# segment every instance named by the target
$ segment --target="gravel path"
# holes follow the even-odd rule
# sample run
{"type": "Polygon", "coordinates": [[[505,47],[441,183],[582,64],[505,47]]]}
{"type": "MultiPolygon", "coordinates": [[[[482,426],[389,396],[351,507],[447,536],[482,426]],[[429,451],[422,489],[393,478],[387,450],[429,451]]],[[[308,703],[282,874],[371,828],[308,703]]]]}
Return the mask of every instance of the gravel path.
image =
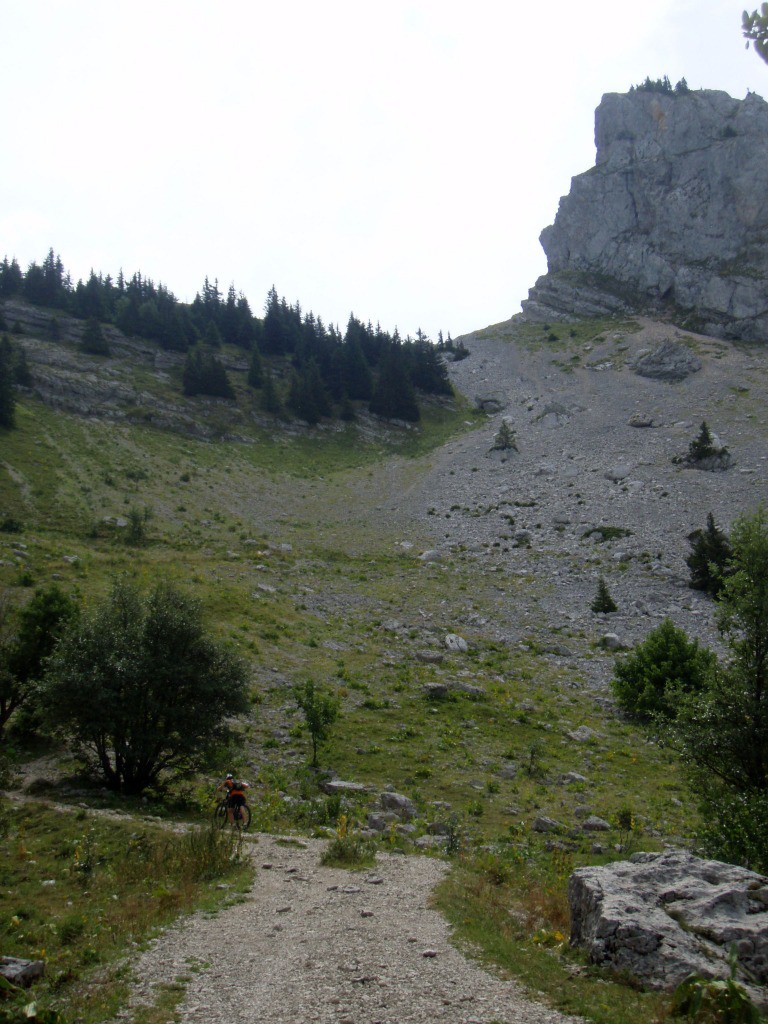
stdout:
{"type": "Polygon", "coordinates": [[[128,1020],[139,1003],[153,1002],[153,987],[188,978],[180,1015],[186,1024],[295,1024],[306,1021],[339,1024],[404,1024],[439,1021],[448,1024],[559,1024],[577,1021],[529,1001],[514,982],[502,980],[460,954],[450,943],[448,926],[440,914],[428,907],[431,892],[448,868],[443,862],[425,857],[379,854],[374,870],[360,873],[322,867],[319,862],[324,842],[304,839],[301,846],[282,846],[276,837],[261,835],[251,849],[257,868],[256,882],[247,899],[213,916],[197,914],[164,933],[136,963],[138,982],[131,1007],[120,1019],[128,1020]]]}

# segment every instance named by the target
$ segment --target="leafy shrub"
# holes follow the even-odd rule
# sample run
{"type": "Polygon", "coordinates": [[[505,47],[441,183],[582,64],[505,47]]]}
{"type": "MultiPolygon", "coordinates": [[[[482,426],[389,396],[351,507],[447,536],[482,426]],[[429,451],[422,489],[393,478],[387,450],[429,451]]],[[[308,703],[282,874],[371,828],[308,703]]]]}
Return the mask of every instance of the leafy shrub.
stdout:
{"type": "Polygon", "coordinates": [[[627,714],[642,721],[650,721],[657,715],[671,720],[676,714],[675,695],[680,691],[688,692],[702,690],[708,674],[716,665],[716,658],[709,650],[699,647],[698,642],[689,640],[685,632],[666,619],[627,655],[618,658],[615,663],[612,686],[618,702],[627,714]]]}
{"type": "Polygon", "coordinates": [[[146,530],[146,526],[152,517],[152,510],[146,506],[142,510],[133,505],[127,512],[128,523],[126,534],[126,542],[131,545],[136,546],[142,546],[146,541],[147,537],[146,530]]]}
{"type": "Polygon", "coordinates": [[[718,596],[717,625],[728,647],[729,659],[708,674],[706,687],[699,693],[681,693],[672,726],[674,744],[691,772],[694,792],[702,799],[702,811],[712,839],[742,862],[766,862],[765,812],[768,807],[768,717],[766,713],[766,652],[768,648],[768,510],[761,506],[754,513],[742,515],[734,521],[731,533],[733,556],[729,564],[730,572],[718,596]],[[762,825],[751,820],[751,810],[757,810],[762,825]]]}
{"type": "Polygon", "coordinates": [[[90,768],[103,777],[108,788],[128,794],[140,794],[168,771],[198,766],[230,733],[230,717],[249,710],[248,674],[244,663],[216,640],[210,638],[204,626],[201,605],[163,581],[145,596],[129,582],[117,581],[107,598],[67,628],[49,662],[43,702],[51,722],[74,740],[90,768]]]}
{"type": "Polygon", "coordinates": [[[479,852],[475,859],[475,867],[482,872],[492,885],[497,886],[509,884],[513,877],[513,867],[509,859],[505,859],[498,851],[487,849],[479,852]]]}
{"type": "Polygon", "coordinates": [[[727,863],[733,863],[761,873],[768,873],[768,792],[739,792],[719,787],[712,787],[710,779],[707,784],[698,790],[706,794],[701,806],[704,823],[698,831],[697,838],[704,852],[727,863]]]}
{"type": "Polygon", "coordinates": [[[307,680],[303,685],[294,687],[293,694],[295,701],[303,713],[310,736],[312,745],[312,767],[318,767],[318,746],[327,736],[331,726],[339,716],[340,710],[340,703],[338,699],[318,686],[311,680],[307,680]]]}
{"type": "Polygon", "coordinates": [[[5,1024],[66,1024],[65,1019],[57,1011],[39,1008],[37,1004],[29,999],[29,995],[24,989],[14,985],[0,974],[0,1023],[5,1024]]]}
{"type": "Polygon", "coordinates": [[[371,866],[375,860],[375,849],[371,841],[355,830],[346,815],[342,815],[339,820],[335,835],[321,857],[322,865],[352,868],[371,866]]]}
{"type": "Polygon", "coordinates": [[[763,1019],[758,1009],[750,999],[745,989],[735,980],[736,962],[734,948],[729,959],[731,967],[730,977],[726,979],[707,979],[696,973],[690,975],[676,988],[672,1002],[672,1014],[678,1016],[685,1016],[702,1024],[760,1024],[763,1019]]]}

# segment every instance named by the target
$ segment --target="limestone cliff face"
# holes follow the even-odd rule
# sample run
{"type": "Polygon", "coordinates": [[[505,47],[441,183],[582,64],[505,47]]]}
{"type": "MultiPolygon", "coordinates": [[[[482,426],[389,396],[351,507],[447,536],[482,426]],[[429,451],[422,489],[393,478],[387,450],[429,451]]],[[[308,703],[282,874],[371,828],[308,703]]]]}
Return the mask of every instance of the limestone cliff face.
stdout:
{"type": "Polygon", "coordinates": [[[735,339],[768,341],[768,104],[754,93],[741,102],[720,91],[657,92],[639,89],[626,94],[605,94],[595,114],[596,165],[573,179],[570,194],[562,198],[554,224],[544,229],[540,237],[548,262],[548,273],[538,280],[523,307],[526,315],[536,318],[632,311],[662,311],[702,332],[735,339]]]}

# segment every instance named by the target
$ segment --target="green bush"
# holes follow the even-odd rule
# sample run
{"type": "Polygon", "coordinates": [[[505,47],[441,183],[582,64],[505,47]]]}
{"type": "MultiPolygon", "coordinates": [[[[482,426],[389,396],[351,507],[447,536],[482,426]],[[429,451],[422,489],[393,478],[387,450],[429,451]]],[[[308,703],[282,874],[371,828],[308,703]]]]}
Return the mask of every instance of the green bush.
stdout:
{"type": "Polygon", "coordinates": [[[109,789],[136,796],[169,773],[199,767],[231,734],[231,717],[249,710],[248,671],[244,662],[207,633],[200,604],[166,582],[160,582],[146,596],[130,583],[118,579],[109,596],[67,627],[48,663],[42,703],[50,723],[70,738],[90,769],[102,777],[109,789]]]}
{"type": "Polygon", "coordinates": [[[713,788],[708,779],[703,790],[707,794],[700,808],[704,821],[697,834],[699,843],[706,854],[728,863],[733,863],[764,874],[768,872],[768,792],[762,791],[738,792],[722,787],[713,788]]]}
{"type": "Polygon", "coordinates": [[[689,975],[675,990],[672,1001],[672,1016],[684,1016],[701,1024],[760,1024],[764,1019],[743,986],[736,981],[736,969],[735,946],[732,946],[730,960],[731,971],[729,979],[710,979],[696,973],[689,975]]]}
{"type": "Polygon", "coordinates": [[[617,659],[614,668],[613,690],[620,705],[627,714],[642,721],[649,721],[658,715],[671,720],[676,713],[675,697],[680,691],[687,692],[699,691],[704,687],[707,676],[716,664],[716,658],[709,650],[699,647],[698,642],[689,640],[685,632],[666,619],[628,654],[617,659]]]}
{"type": "Polygon", "coordinates": [[[766,812],[768,808],[768,719],[766,697],[768,690],[768,509],[761,507],[736,519],[731,534],[733,556],[729,563],[730,572],[718,596],[716,615],[719,630],[728,648],[728,660],[708,674],[706,687],[699,693],[681,694],[671,727],[672,741],[690,772],[694,792],[700,799],[710,844],[730,859],[766,867],[766,812]]]}
{"type": "Polygon", "coordinates": [[[358,832],[346,816],[342,815],[339,820],[335,833],[328,846],[321,856],[321,863],[326,866],[334,867],[355,868],[371,867],[375,861],[375,847],[372,841],[358,832]]]}

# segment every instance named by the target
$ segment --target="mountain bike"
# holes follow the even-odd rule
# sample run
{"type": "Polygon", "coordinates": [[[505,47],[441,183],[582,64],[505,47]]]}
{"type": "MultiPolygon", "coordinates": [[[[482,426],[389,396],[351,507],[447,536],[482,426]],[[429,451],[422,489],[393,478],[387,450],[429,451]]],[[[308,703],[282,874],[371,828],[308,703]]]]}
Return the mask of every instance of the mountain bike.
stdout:
{"type": "MultiPolygon", "coordinates": [[[[251,819],[251,811],[249,806],[246,804],[233,808],[234,827],[241,831],[247,831],[250,825],[251,819]]],[[[214,811],[214,823],[217,827],[222,829],[229,823],[227,798],[225,796],[217,805],[214,811]]]]}

